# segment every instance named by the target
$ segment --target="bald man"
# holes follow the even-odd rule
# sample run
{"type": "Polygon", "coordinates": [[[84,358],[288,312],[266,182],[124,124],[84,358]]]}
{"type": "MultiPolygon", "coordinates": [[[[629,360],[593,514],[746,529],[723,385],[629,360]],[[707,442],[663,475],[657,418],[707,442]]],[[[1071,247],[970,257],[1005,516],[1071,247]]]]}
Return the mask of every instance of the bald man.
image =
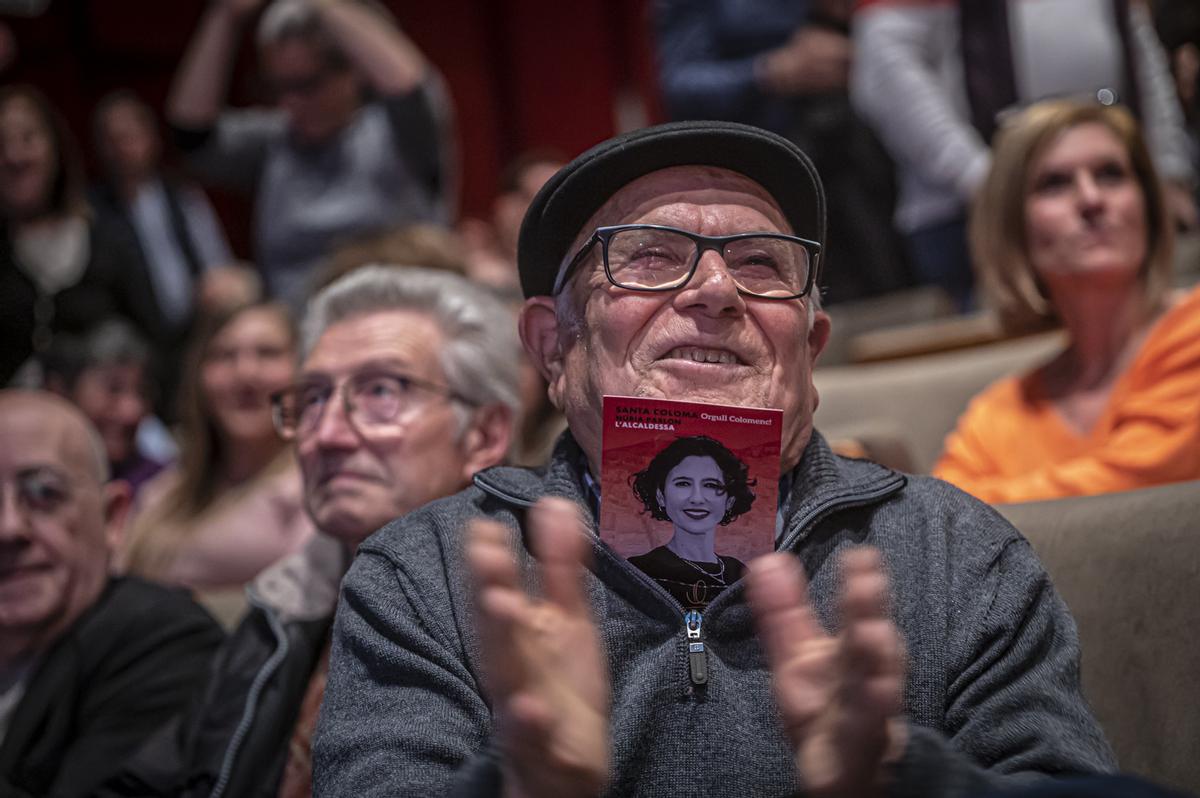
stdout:
{"type": "Polygon", "coordinates": [[[149,735],[180,712],[206,672],[209,657],[222,638],[216,623],[184,594],[134,579],[110,577],[108,564],[120,538],[129,502],[129,489],[124,483],[108,481],[104,442],[79,411],[67,402],[48,393],[0,390],[0,795],[18,797],[50,795],[60,798],[90,795],[149,735]]]}

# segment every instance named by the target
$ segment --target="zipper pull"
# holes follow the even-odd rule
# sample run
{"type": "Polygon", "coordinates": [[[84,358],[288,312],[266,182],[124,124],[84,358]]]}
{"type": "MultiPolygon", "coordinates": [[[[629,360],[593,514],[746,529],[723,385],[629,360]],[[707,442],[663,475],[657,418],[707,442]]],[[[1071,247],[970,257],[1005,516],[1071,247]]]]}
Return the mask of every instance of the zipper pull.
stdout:
{"type": "Polygon", "coordinates": [[[699,611],[693,609],[683,613],[688,641],[689,669],[692,682],[696,685],[703,685],[707,683],[707,667],[705,645],[701,639],[702,615],[699,611]]]}

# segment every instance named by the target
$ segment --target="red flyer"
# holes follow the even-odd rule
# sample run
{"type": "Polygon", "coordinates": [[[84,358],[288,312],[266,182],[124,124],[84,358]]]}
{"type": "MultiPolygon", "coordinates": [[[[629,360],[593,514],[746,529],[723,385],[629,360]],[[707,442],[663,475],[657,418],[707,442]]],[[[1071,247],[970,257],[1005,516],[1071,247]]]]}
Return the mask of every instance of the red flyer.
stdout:
{"type": "Polygon", "coordinates": [[[783,412],[777,410],[605,395],[602,453],[600,533],[603,541],[670,591],[686,607],[703,607],[719,591],[741,577],[749,560],[774,550],[783,412]]]}

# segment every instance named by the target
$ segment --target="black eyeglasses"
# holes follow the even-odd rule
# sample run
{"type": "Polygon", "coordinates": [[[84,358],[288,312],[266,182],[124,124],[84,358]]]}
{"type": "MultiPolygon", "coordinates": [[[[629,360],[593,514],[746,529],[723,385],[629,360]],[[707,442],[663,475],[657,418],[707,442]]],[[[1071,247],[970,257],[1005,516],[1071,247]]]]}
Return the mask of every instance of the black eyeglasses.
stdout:
{"type": "Polygon", "coordinates": [[[345,415],[358,430],[367,432],[393,424],[419,403],[419,392],[443,396],[473,407],[474,403],[447,387],[406,375],[386,372],[362,372],[349,377],[339,386],[327,378],[308,379],[274,393],[271,397],[274,424],[281,437],[287,440],[312,433],[319,425],[328,403],[335,393],[341,392],[345,415]]]}
{"type": "Polygon", "coordinates": [[[652,292],[675,290],[687,284],[694,274],[704,251],[715,250],[721,255],[738,290],[746,295],[770,299],[789,300],[804,297],[812,291],[821,245],[817,242],[779,233],[751,232],[725,236],[706,236],[667,226],[641,224],[599,227],[560,273],[553,288],[554,295],[560,291],[598,241],[601,245],[605,274],[613,285],[627,290],[652,292]]]}

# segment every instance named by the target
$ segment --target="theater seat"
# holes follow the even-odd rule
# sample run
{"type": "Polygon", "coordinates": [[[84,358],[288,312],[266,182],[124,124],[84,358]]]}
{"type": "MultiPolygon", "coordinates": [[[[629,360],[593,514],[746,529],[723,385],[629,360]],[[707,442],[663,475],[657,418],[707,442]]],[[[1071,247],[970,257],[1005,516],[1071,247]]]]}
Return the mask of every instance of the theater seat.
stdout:
{"type": "Polygon", "coordinates": [[[1007,505],[997,508],[1030,540],[1078,622],[1083,649],[1082,674],[1084,692],[1111,741],[1122,769],[1170,786],[1200,792],[1200,482],[1189,482],[1116,494],[1007,505]]]}
{"type": "Polygon", "coordinates": [[[971,398],[998,378],[1027,369],[1052,357],[1064,345],[1061,333],[1053,332],[958,351],[875,364],[818,368],[813,375],[820,400],[814,419],[815,426],[830,440],[853,439],[863,443],[870,457],[892,467],[926,473],[935,465],[946,435],[951,431],[971,398]],[[891,452],[905,452],[904,458],[891,457],[891,452]]]}

